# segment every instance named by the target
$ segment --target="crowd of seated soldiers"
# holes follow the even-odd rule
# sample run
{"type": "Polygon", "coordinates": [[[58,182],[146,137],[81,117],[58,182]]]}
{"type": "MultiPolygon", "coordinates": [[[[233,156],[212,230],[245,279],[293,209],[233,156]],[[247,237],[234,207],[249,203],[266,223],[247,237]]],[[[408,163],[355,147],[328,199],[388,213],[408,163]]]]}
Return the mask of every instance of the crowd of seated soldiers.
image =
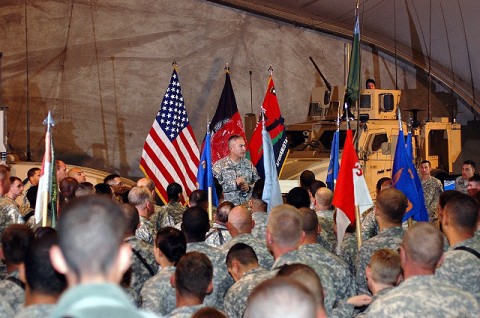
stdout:
{"type": "MultiPolygon", "coordinates": [[[[60,199],[56,228],[41,225],[33,216],[40,170],[35,168],[28,172],[27,179],[11,175],[8,167],[0,165],[0,226],[1,244],[0,317],[313,317],[478,317],[480,310],[480,221],[479,216],[480,180],[477,174],[465,175],[467,182],[460,190],[444,191],[440,189],[434,199],[437,207],[434,212],[429,211],[431,222],[408,224],[402,219],[410,204],[404,194],[393,188],[391,179],[383,178],[378,181],[375,205],[361,216],[361,244],[358,248],[355,223],[349,226],[342,242],[337,242],[336,213],[332,205],[333,193],[307,169],[301,174],[299,184],[284,197],[285,204],[274,207],[267,214],[268,206],[262,199],[264,182],[261,178],[254,184],[249,202],[237,206],[222,199],[222,187],[217,183],[215,189],[220,202],[209,220],[207,191],[195,190],[185,199],[181,185],[173,183],[167,187],[168,203],[159,206],[154,182],[147,178],[140,179],[135,187],[126,186],[119,175],[113,174],[96,186],[88,182],[80,168],[67,169],[63,162],[57,161],[57,177],[60,199]]],[[[466,165],[475,170],[475,164],[467,160],[466,165]]]]}

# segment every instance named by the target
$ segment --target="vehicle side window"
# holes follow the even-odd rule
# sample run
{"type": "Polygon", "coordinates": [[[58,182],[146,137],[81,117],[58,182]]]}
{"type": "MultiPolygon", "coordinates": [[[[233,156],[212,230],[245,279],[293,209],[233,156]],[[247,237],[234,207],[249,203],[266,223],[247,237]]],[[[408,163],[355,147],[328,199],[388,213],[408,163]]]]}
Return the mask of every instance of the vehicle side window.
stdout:
{"type": "Polygon", "coordinates": [[[383,133],[379,134],[375,134],[375,135],[372,142],[371,149],[374,152],[379,151],[377,150],[381,149],[381,145],[385,142],[388,142],[388,138],[386,133],[383,133]]]}

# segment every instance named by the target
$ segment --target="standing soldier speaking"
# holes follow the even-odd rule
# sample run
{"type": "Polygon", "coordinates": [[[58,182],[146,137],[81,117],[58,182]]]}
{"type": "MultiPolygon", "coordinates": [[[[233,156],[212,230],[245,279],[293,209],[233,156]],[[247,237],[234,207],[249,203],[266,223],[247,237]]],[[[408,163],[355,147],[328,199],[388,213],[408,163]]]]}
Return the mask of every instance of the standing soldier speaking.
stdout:
{"type": "Polygon", "coordinates": [[[229,154],[225,157],[216,162],[213,166],[213,173],[223,187],[224,197],[226,201],[229,201],[236,205],[243,204],[249,200],[251,193],[252,186],[259,178],[256,168],[251,161],[245,158],[246,152],[245,140],[239,135],[233,135],[228,139],[229,154]]]}

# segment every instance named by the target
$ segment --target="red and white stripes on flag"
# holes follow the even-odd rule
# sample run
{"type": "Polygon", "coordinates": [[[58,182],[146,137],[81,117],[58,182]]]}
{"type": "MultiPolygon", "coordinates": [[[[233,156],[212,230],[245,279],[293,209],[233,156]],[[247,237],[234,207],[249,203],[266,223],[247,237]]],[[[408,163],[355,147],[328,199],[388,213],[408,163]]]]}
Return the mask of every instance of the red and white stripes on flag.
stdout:
{"type": "Polygon", "coordinates": [[[163,202],[167,203],[168,199],[166,189],[170,183],[175,182],[180,184],[188,196],[196,187],[195,183],[199,161],[199,151],[197,143],[188,119],[180,84],[176,70],[174,68],[171,78],[170,83],[162,100],[162,104],[148,135],[145,142],[140,163],[140,167],[146,176],[154,181],[156,186],[156,190],[163,202]]]}

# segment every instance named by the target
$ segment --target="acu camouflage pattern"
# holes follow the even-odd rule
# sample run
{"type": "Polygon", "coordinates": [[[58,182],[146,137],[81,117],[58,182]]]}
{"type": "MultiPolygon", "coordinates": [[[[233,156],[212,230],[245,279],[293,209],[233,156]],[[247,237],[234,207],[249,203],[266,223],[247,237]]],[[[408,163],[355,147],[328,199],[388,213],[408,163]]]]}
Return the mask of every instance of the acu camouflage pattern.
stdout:
{"type": "Polygon", "coordinates": [[[253,212],[252,215],[252,219],[255,223],[254,227],[251,232],[253,236],[263,242],[267,241],[266,240],[266,228],[267,224],[268,214],[265,212],[257,211],[259,212],[253,212]]]}
{"type": "MultiPolygon", "coordinates": [[[[354,305],[347,303],[347,300],[341,300],[334,309],[331,318],[349,318],[354,317],[358,318],[361,317],[365,317],[365,312],[368,308],[368,306],[356,307],[354,305]]],[[[392,287],[387,287],[377,292],[377,294],[372,296],[372,302],[382,295],[394,288],[392,287]]]]}
{"type": "Polygon", "coordinates": [[[320,279],[325,293],[324,298],[324,306],[326,311],[328,315],[330,315],[334,306],[336,299],[336,291],[333,283],[333,279],[330,272],[328,268],[325,267],[318,264],[315,259],[306,257],[297,250],[295,250],[284,254],[275,260],[271,270],[274,276],[283,265],[298,264],[303,264],[311,267],[316,273],[320,279]]]}
{"type": "Polygon", "coordinates": [[[468,186],[468,180],[463,179],[462,176],[460,176],[456,178],[455,183],[455,190],[456,190],[465,194],[468,194],[467,188],[468,186]]]}
{"type": "Polygon", "coordinates": [[[241,234],[237,236],[223,246],[222,245],[222,249],[225,253],[225,257],[232,246],[238,243],[243,243],[251,247],[254,251],[257,257],[260,266],[266,269],[270,269],[274,262],[273,256],[270,253],[264,242],[262,242],[257,239],[251,234],[244,233],[246,234],[241,234]]]}
{"type": "Polygon", "coordinates": [[[1,298],[0,299],[0,318],[9,318],[13,317],[15,313],[7,301],[1,298]]]}
{"type": "Polygon", "coordinates": [[[342,242],[340,246],[340,252],[338,256],[346,263],[349,269],[351,274],[355,277],[356,275],[356,271],[355,264],[358,250],[358,246],[356,237],[356,233],[350,233],[346,232],[342,242]]]}
{"type": "Polygon", "coordinates": [[[10,199],[1,196],[0,201],[0,238],[5,228],[12,224],[25,224],[22,216],[17,205],[13,203],[10,199]]]}
{"type": "Polygon", "coordinates": [[[305,244],[300,246],[299,253],[312,264],[325,270],[327,270],[332,278],[336,296],[336,302],[350,297],[356,294],[356,285],[354,276],[351,274],[347,265],[342,259],[325,249],[319,244],[305,244]]]}
{"type": "Polygon", "coordinates": [[[228,291],[225,297],[224,302],[224,311],[229,318],[242,318],[245,310],[248,298],[253,289],[262,282],[270,277],[270,273],[261,267],[257,267],[248,271],[244,273],[243,277],[234,284],[228,291]]]}
{"type": "Polygon", "coordinates": [[[249,159],[241,158],[239,162],[235,164],[228,156],[217,161],[212,168],[214,176],[216,177],[223,188],[224,200],[232,202],[235,205],[240,205],[250,200],[251,192],[244,193],[237,187],[236,178],[243,177],[248,184],[252,187],[255,182],[260,178],[255,167],[249,159]]]}
{"type": "Polygon", "coordinates": [[[369,292],[366,280],[366,269],[371,257],[374,253],[376,251],[383,248],[388,248],[396,251],[399,247],[402,241],[404,233],[404,229],[401,227],[392,227],[383,230],[376,236],[363,242],[358,253],[356,263],[356,277],[357,289],[359,293],[364,293],[369,294],[369,292]]]}
{"type": "Polygon", "coordinates": [[[210,246],[219,248],[220,247],[232,239],[231,235],[225,225],[217,224],[219,223],[214,223],[212,228],[210,230],[206,235],[206,238],[205,242],[210,246]]]}
{"type": "Polygon", "coordinates": [[[398,286],[378,298],[371,304],[366,312],[364,317],[425,317],[447,318],[448,317],[478,317],[480,312],[480,308],[474,297],[467,293],[462,291],[433,275],[422,275],[418,276],[410,277],[398,286]]]}
{"type": "Polygon", "coordinates": [[[24,289],[14,282],[7,280],[10,276],[14,278],[19,279],[19,271],[13,271],[12,273],[8,274],[4,280],[0,281],[0,298],[7,302],[10,307],[16,312],[20,309],[23,304],[25,300],[25,294],[24,289]]]}
{"type": "Polygon", "coordinates": [[[434,177],[430,176],[427,180],[421,180],[422,187],[424,196],[425,205],[427,209],[429,217],[429,222],[436,224],[438,221],[437,211],[438,203],[440,195],[443,191],[443,187],[441,181],[434,177]]]}
{"type": "Polygon", "coordinates": [[[174,227],[175,223],[172,217],[164,210],[162,206],[155,205],[154,208],[154,213],[150,218],[150,220],[153,225],[156,232],[160,231],[163,227],[165,227],[169,226],[174,227]]]}
{"type": "Polygon", "coordinates": [[[171,313],[165,316],[165,318],[190,318],[199,310],[207,306],[204,304],[199,304],[201,305],[189,306],[185,306],[174,309],[171,313]]]}
{"type": "Polygon", "coordinates": [[[182,205],[180,202],[174,201],[170,201],[170,202],[162,207],[160,207],[164,213],[166,213],[169,217],[169,219],[173,220],[173,224],[169,225],[163,225],[162,227],[168,226],[172,226],[181,222],[182,222],[182,218],[183,214],[187,208],[187,207],[182,205]]]}
{"type": "Polygon", "coordinates": [[[176,306],[176,295],[175,288],[171,287],[170,280],[171,276],[175,273],[175,266],[170,266],[160,269],[156,275],[145,282],[141,292],[141,308],[159,314],[163,316],[168,314],[174,310],[176,306]]]}
{"type": "Polygon", "coordinates": [[[140,221],[139,226],[135,232],[135,236],[139,239],[149,244],[153,244],[154,240],[156,236],[156,232],[153,223],[148,219],[142,216],[140,216],[140,221]]]}
{"type": "Polygon", "coordinates": [[[319,237],[319,243],[326,249],[330,252],[334,252],[336,248],[337,243],[337,239],[333,229],[333,216],[334,210],[322,210],[316,212],[321,230],[319,237]]]}
{"type": "MultiPolygon", "coordinates": [[[[135,253],[132,253],[132,274],[130,286],[133,288],[138,298],[139,298],[141,289],[146,281],[152,277],[152,276],[147,268],[141,261],[135,253]]],[[[143,258],[154,272],[157,273],[158,269],[158,265],[155,259],[153,249],[154,247],[140,240],[136,237],[133,236],[126,239],[125,241],[131,245],[133,250],[137,251],[143,258]]]]}
{"type": "Polygon", "coordinates": [[[228,273],[225,261],[225,256],[221,250],[210,246],[203,242],[195,242],[193,243],[187,243],[187,252],[195,251],[207,255],[213,266],[213,280],[214,288],[212,293],[206,296],[204,303],[205,305],[214,307],[220,310],[223,308],[223,301],[226,291],[235,283],[228,273]]]}
{"type": "Polygon", "coordinates": [[[367,240],[377,235],[379,231],[378,223],[376,221],[374,213],[374,207],[372,207],[364,212],[361,217],[361,230],[362,242],[367,240]]]}
{"type": "Polygon", "coordinates": [[[54,308],[55,308],[55,304],[34,304],[36,305],[31,305],[26,307],[22,307],[16,314],[13,318],[43,318],[47,317],[52,313],[54,308]]]}
{"type": "Polygon", "coordinates": [[[472,249],[480,253],[480,239],[477,235],[471,238],[450,247],[449,251],[444,254],[444,263],[436,270],[436,276],[443,280],[448,282],[456,287],[472,294],[479,303],[480,301],[480,259],[470,252],[463,250],[453,250],[458,247],[464,246],[472,249]]]}

